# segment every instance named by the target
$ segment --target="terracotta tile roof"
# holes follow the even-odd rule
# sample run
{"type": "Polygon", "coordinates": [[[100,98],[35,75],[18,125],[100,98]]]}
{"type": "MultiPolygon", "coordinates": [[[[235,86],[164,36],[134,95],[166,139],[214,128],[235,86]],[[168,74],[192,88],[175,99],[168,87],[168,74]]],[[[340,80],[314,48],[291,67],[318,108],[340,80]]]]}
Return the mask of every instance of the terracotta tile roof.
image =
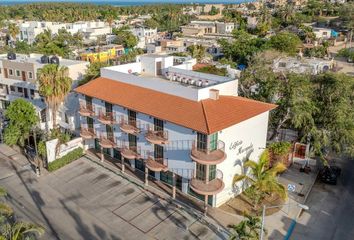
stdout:
{"type": "Polygon", "coordinates": [[[112,80],[101,77],[75,89],[76,92],[95,98],[139,112],[179,125],[195,130],[202,133],[209,134],[216,132],[236,124],[260,114],[273,109],[277,106],[240,97],[230,96],[219,96],[219,100],[206,99],[199,102],[168,94],[112,80]]]}

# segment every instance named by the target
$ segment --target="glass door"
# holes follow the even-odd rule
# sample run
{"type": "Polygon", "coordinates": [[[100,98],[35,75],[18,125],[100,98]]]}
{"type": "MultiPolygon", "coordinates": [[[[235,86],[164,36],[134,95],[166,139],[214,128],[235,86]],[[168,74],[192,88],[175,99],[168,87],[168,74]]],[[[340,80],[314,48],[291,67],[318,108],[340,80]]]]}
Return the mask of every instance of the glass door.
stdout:
{"type": "Polygon", "coordinates": [[[154,119],[154,131],[163,131],[164,129],[164,122],[162,120],[155,118],[154,119]]]}
{"type": "Polygon", "coordinates": [[[215,133],[209,136],[209,150],[212,151],[216,150],[217,149],[218,137],[218,133],[215,133]]]}
{"type": "Polygon", "coordinates": [[[107,102],[105,102],[105,106],[106,114],[111,113],[112,113],[113,106],[111,106],[113,105],[107,102]]]}
{"type": "Polygon", "coordinates": [[[198,131],[197,136],[197,150],[202,151],[206,151],[207,149],[207,135],[205,134],[199,133],[198,131]]]}
{"type": "Polygon", "coordinates": [[[137,146],[137,137],[135,135],[129,134],[128,133],[129,147],[130,149],[138,147],[137,146]]]}
{"type": "Polygon", "coordinates": [[[114,142],[114,136],[112,127],[110,125],[106,125],[106,129],[107,139],[108,139],[114,142]]]}
{"type": "Polygon", "coordinates": [[[94,120],[92,118],[88,117],[87,118],[87,123],[88,129],[93,129],[94,127],[94,120]]]}
{"type": "Polygon", "coordinates": [[[132,126],[135,126],[136,128],[136,112],[128,109],[128,124],[132,126]]]}

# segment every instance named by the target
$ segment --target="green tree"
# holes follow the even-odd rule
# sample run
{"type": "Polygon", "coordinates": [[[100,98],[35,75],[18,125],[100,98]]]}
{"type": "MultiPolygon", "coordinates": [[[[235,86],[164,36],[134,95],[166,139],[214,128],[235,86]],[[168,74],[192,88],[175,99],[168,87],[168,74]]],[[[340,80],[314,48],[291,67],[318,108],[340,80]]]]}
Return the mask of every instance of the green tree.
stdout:
{"type": "Polygon", "coordinates": [[[205,61],[208,56],[208,54],[206,52],[206,48],[204,46],[200,45],[192,45],[188,47],[187,50],[191,55],[192,57],[197,59],[198,62],[202,62],[204,59],[205,61]]]}
{"type": "Polygon", "coordinates": [[[4,135],[4,139],[5,143],[9,145],[13,145],[17,144],[23,147],[25,139],[27,139],[30,133],[31,129],[37,124],[39,120],[34,107],[31,103],[25,100],[21,99],[17,99],[11,103],[5,112],[5,117],[9,120],[9,124],[5,129],[4,135]]]}
{"type": "Polygon", "coordinates": [[[315,152],[320,155],[323,147],[328,147],[338,153],[345,153],[354,156],[354,113],[353,109],[354,103],[354,78],[345,74],[325,73],[325,74],[315,77],[313,81],[314,101],[318,109],[314,114],[315,126],[310,133],[312,139],[315,152]]]}
{"type": "Polygon", "coordinates": [[[109,65],[108,63],[100,62],[94,62],[96,63],[91,63],[86,70],[85,74],[83,77],[83,78],[79,83],[79,85],[83,85],[87,83],[92,80],[97,78],[100,77],[100,69],[104,67],[108,67],[109,65]]]}
{"type": "MultiPolygon", "coordinates": [[[[37,233],[38,235],[42,235],[44,232],[44,228],[36,224],[25,222],[13,221],[12,217],[13,215],[13,211],[11,207],[4,203],[0,203],[0,240],[16,240],[33,239],[33,234],[37,233]]],[[[0,187],[0,197],[6,196],[6,190],[0,187]]]]}
{"type": "Polygon", "coordinates": [[[63,102],[71,89],[72,83],[72,79],[68,75],[68,67],[60,66],[56,64],[48,64],[38,71],[38,76],[39,90],[40,94],[44,97],[46,102],[51,110],[53,123],[53,128],[57,128],[56,118],[57,112],[60,106],[63,102]]]}
{"type": "Polygon", "coordinates": [[[215,7],[216,6],[212,6],[210,11],[209,14],[209,15],[213,15],[211,16],[216,15],[220,13],[220,9],[215,7]]]}
{"type": "Polygon", "coordinates": [[[113,29],[113,33],[117,36],[116,37],[115,43],[118,44],[122,45],[126,48],[133,48],[138,44],[138,40],[136,36],[132,35],[134,34],[128,30],[127,29],[126,27],[121,27],[123,28],[113,29]]]}
{"type": "Polygon", "coordinates": [[[10,23],[8,26],[8,30],[10,37],[11,35],[12,40],[16,42],[17,40],[17,36],[20,32],[20,30],[18,26],[14,23],[10,23]]]}
{"type": "Polygon", "coordinates": [[[230,226],[232,233],[230,237],[230,240],[258,240],[260,237],[261,225],[261,221],[260,217],[254,216],[247,214],[245,214],[245,219],[243,220],[238,224],[230,226]]]}
{"type": "Polygon", "coordinates": [[[301,44],[301,42],[300,38],[296,35],[292,33],[288,32],[281,32],[271,37],[268,43],[271,47],[279,51],[284,52],[290,55],[295,55],[297,52],[301,44]]]}
{"type": "Polygon", "coordinates": [[[237,30],[233,32],[233,40],[231,43],[229,40],[223,39],[219,40],[219,44],[220,44],[223,50],[225,57],[239,64],[247,64],[253,55],[262,50],[265,49],[265,40],[254,36],[248,33],[244,30],[237,30]]]}
{"type": "Polygon", "coordinates": [[[269,161],[270,163],[269,155],[269,151],[266,149],[262,154],[258,162],[253,161],[249,160],[244,163],[244,167],[249,169],[244,170],[245,174],[237,175],[234,176],[234,183],[241,181],[246,181],[247,184],[251,184],[251,188],[253,192],[252,200],[256,209],[257,209],[262,200],[265,198],[266,194],[276,194],[285,200],[287,197],[287,191],[283,185],[278,182],[277,175],[286,170],[286,167],[281,163],[276,163],[273,167],[269,168],[269,161]]]}
{"type": "Polygon", "coordinates": [[[159,24],[155,19],[151,18],[146,20],[145,19],[144,26],[145,26],[149,28],[154,29],[158,27],[159,25],[159,24]]]}

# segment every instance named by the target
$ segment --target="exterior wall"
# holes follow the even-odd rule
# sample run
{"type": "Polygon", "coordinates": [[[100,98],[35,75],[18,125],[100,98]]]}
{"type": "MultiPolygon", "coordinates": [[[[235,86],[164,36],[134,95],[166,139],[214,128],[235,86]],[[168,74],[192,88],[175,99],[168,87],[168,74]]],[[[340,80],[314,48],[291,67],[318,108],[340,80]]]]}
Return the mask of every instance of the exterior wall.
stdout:
{"type": "Polygon", "coordinates": [[[223,179],[225,186],[224,190],[220,193],[216,195],[216,206],[219,206],[234,196],[242,192],[242,183],[240,183],[233,185],[233,178],[235,174],[241,174],[243,170],[242,166],[245,161],[249,159],[251,160],[258,161],[259,157],[266,146],[266,138],[267,134],[269,111],[242,122],[219,132],[219,139],[225,143],[225,151],[227,155],[227,159],[222,163],[217,165],[217,169],[222,171],[223,175],[223,179]]]}
{"type": "MultiPolygon", "coordinates": [[[[190,153],[192,144],[196,138],[196,134],[193,130],[171,123],[164,121],[164,128],[168,133],[168,143],[164,148],[164,156],[167,161],[167,165],[170,171],[175,173],[185,178],[189,179],[193,176],[194,164],[190,157],[190,153]]],[[[144,136],[149,127],[154,125],[154,118],[148,115],[141,113],[137,113],[137,119],[140,123],[142,131],[137,137],[137,146],[140,147],[143,158],[147,158],[149,152],[153,153],[154,149],[154,145],[149,143],[144,136]]],[[[113,129],[116,142],[118,145],[123,142],[128,146],[128,135],[121,131],[118,125],[116,124],[113,129]]],[[[98,121],[97,118],[93,117],[95,131],[97,136],[106,136],[106,126],[98,121]]],[[[127,109],[113,104],[113,113],[117,120],[122,116],[127,117],[127,109]]],[[[92,102],[97,116],[100,109],[104,109],[105,102],[94,98],[92,102]]],[[[81,124],[83,127],[87,127],[87,122],[86,117],[81,117],[81,124]]],[[[84,96],[80,94],[79,99],[84,102],[84,96]]],[[[92,142],[88,142],[88,147],[93,148],[92,142]]]]}

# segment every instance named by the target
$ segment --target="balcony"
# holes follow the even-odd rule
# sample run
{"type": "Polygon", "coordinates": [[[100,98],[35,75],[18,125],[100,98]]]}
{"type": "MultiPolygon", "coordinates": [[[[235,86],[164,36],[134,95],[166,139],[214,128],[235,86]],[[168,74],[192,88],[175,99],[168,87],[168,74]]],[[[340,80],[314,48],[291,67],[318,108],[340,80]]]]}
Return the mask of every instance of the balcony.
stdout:
{"type": "Polygon", "coordinates": [[[135,119],[125,118],[122,115],[119,122],[119,123],[121,131],[122,131],[129,134],[138,135],[140,132],[140,121],[139,121],[135,119]]]}
{"type": "Polygon", "coordinates": [[[101,111],[99,112],[98,121],[101,122],[103,124],[112,125],[116,123],[116,122],[115,118],[114,113],[110,112],[105,112],[101,111]]]}
{"type": "Polygon", "coordinates": [[[79,114],[82,116],[89,117],[93,116],[95,115],[94,106],[93,108],[92,104],[84,103],[80,102],[79,114]]]}
{"type": "Polygon", "coordinates": [[[226,159],[227,156],[225,152],[225,143],[219,140],[217,143],[217,148],[214,150],[204,149],[199,147],[199,145],[203,145],[204,144],[199,144],[196,142],[193,144],[190,157],[191,156],[192,160],[198,163],[205,165],[214,165],[218,164],[222,162],[226,159]]]}
{"type": "Polygon", "coordinates": [[[81,127],[80,132],[80,136],[84,139],[88,139],[86,140],[93,139],[95,138],[95,133],[93,128],[85,128],[81,127]]]}
{"type": "Polygon", "coordinates": [[[151,143],[154,144],[163,145],[168,143],[168,132],[166,131],[160,131],[148,130],[146,134],[145,135],[146,140],[151,143]]]}
{"type": "Polygon", "coordinates": [[[207,182],[205,180],[199,179],[195,177],[191,179],[190,184],[190,186],[194,192],[195,192],[202,195],[214,195],[221,192],[224,188],[225,186],[223,180],[222,181],[223,176],[222,172],[220,170],[216,170],[216,175],[215,179],[212,180],[207,182]]]}
{"type": "Polygon", "coordinates": [[[99,138],[99,143],[102,148],[112,148],[116,147],[116,144],[114,140],[113,134],[108,134],[108,137],[101,135],[99,138]]]}
{"type": "Polygon", "coordinates": [[[132,160],[138,158],[140,158],[140,147],[135,147],[121,146],[119,149],[121,153],[122,157],[124,157],[126,159],[132,160]]]}
{"type": "Polygon", "coordinates": [[[148,157],[145,162],[146,167],[150,170],[152,171],[159,172],[164,171],[162,172],[168,171],[167,162],[165,159],[159,158],[148,157]]]}

